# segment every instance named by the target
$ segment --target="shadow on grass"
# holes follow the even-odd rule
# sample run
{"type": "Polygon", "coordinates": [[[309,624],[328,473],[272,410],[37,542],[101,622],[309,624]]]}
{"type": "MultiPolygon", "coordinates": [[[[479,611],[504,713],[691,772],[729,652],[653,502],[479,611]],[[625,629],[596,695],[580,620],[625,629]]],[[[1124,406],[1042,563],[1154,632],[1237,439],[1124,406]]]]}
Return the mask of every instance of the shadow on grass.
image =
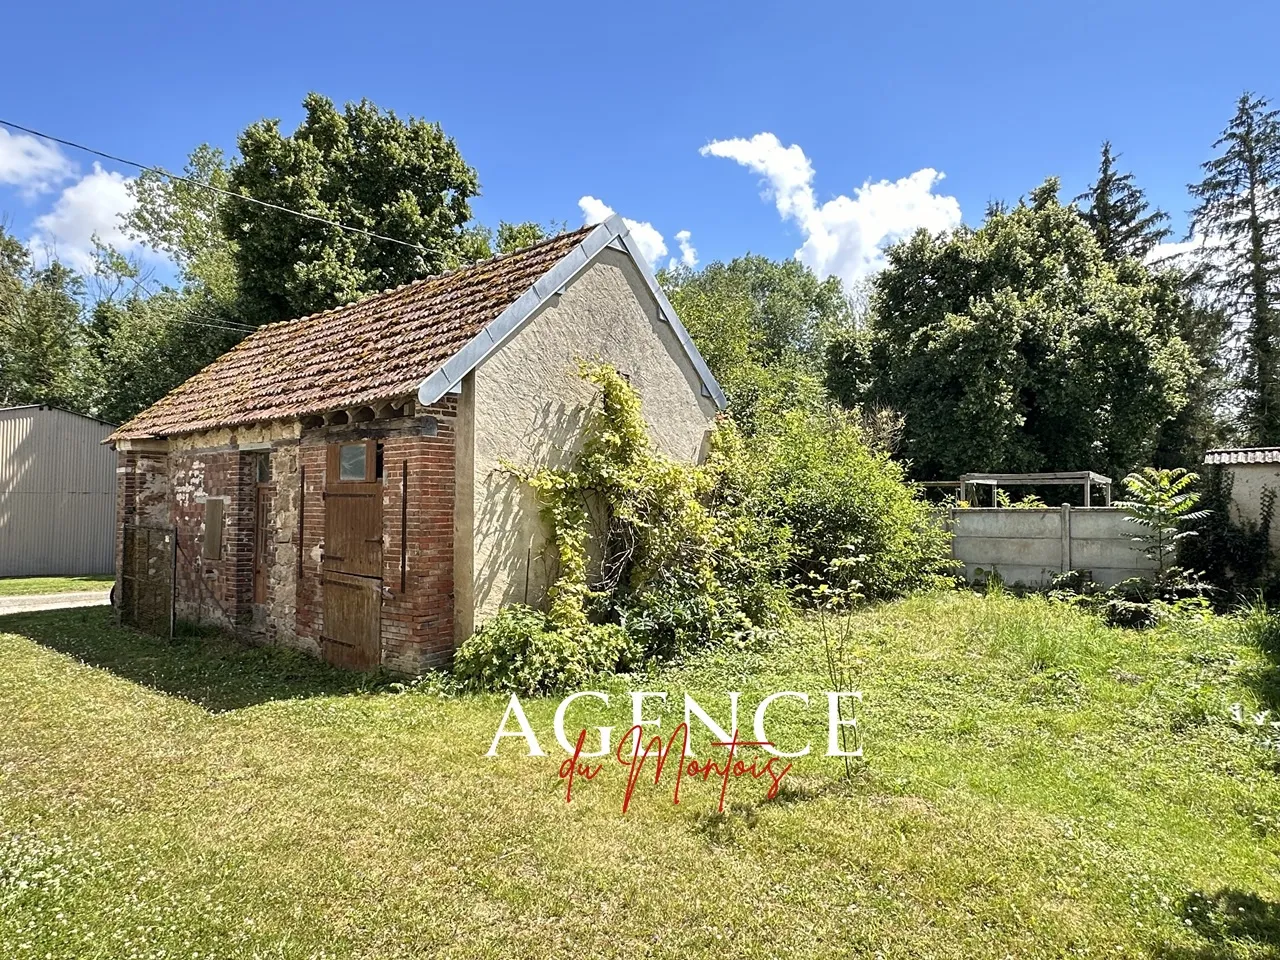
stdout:
{"type": "Polygon", "coordinates": [[[106,606],[0,615],[0,633],[12,633],[168,695],[185,698],[212,712],[233,710],[265,702],[300,697],[349,694],[368,690],[378,682],[375,678],[336,669],[303,653],[279,648],[255,647],[217,632],[205,631],[169,640],[116,627],[112,610],[106,606]]]}
{"type": "Polygon", "coordinates": [[[1280,960],[1280,904],[1259,897],[1253,893],[1237,889],[1223,888],[1211,894],[1196,892],[1187,897],[1182,906],[1182,916],[1189,929],[1204,939],[1206,943],[1192,947],[1168,948],[1155,954],[1162,960],[1280,960]]]}

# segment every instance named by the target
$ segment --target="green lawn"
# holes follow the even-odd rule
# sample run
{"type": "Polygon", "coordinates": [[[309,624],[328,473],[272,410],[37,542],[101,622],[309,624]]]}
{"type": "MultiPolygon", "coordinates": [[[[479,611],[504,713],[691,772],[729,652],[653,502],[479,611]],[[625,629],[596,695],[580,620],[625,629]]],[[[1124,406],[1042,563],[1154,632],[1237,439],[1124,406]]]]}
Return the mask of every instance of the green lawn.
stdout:
{"type": "MultiPolygon", "coordinates": [[[[777,800],[765,802],[761,783],[731,783],[726,814],[714,813],[720,787],[686,782],[679,807],[670,803],[670,785],[639,787],[628,813],[620,813],[625,771],[615,763],[565,804],[551,724],[557,700],[527,702],[528,717],[550,756],[527,759],[513,742],[485,759],[506,699],[404,691],[333,672],[307,658],[245,648],[213,637],[161,641],[111,629],[108,611],[93,609],[0,617],[0,945],[17,957],[749,957],[1280,957],[1280,758],[1229,716],[1230,704],[1280,706],[1278,666],[1232,621],[1141,634],[1113,630],[1047,601],[955,594],[899,602],[858,614],[856,647],[866,756],[846,786],[836,759],[800,758],[777,800]]],[[[678,704],[687,691],[719,716],[726,690],[739,690],[747,712],[769,691],[824,691],[812,629],[800,625],[766,651],[708,656],[648,679],[611,679],[615,735],[629,727],[626,689],[667,690],[678,704]]],[[[781,744],[826,745],[822,706],[806,718],[781,706],[768,734],[781,744]]]]}
{"type": "Polygon", "coordinates": [[[108,590],[115,579],[112,575],[100,576],[72,577],[28,577],[0,579],[0,597],[108,590]]]}

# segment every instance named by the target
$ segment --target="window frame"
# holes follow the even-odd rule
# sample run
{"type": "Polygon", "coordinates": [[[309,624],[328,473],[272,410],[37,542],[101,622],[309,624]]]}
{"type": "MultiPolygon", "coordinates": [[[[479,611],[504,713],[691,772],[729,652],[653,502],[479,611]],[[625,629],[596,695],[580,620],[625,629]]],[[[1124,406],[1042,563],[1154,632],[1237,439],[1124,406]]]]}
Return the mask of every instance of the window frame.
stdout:
{"type": "Polygon", "coordinates": [[[376,439],[357,439],[331,442],[328,447],[327,462],[327,471],[330,483],[371,483],[377,480],[377,443],[376,439]],[[344,479],[341,475],[341,447],[363,445],[365,449],[365,473],[361,479],[344,479]]]}

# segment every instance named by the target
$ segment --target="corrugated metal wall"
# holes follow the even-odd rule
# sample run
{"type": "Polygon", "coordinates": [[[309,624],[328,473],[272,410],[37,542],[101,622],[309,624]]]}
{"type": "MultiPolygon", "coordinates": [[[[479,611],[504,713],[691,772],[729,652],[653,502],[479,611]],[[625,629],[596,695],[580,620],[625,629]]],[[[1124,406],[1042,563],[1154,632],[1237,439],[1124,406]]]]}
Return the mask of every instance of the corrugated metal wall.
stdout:
{"type": "Polygon", "coordinates": [[[0,577],[111,574],[114,566],[116,454],[101,442],[114,429],[109,425],[61,410],[44,407],[0,408],[0,577]]]}

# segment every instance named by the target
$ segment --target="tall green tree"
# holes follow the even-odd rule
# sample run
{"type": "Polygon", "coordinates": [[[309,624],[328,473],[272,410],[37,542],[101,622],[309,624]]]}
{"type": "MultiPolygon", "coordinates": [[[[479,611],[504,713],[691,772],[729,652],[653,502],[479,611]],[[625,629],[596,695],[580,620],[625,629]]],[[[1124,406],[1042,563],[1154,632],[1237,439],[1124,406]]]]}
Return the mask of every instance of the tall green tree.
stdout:
{"type": "Polygon", "coordinates": [[[804,265],[793,259],[775,261],[759,255],[748,255],[726,263],[716,261],[698,272],[683,268],[663,272],[660,277],[678,315],[729,398],[739,423],[750,433],[777,411],[794,406],[813,406],[823,399],[822,370],[823,344],[836,335],[853,327],[853,312],[838,278],[819,279],[804,265]]]}
{"type": "Polygon", "coordinates": [[[216,323],[215,306],[188,292],[169,289],[148,293],[133,287],[122,296],[101,299],[93,306],[91,315],[92,359],[86,378],[96,415],[122,424],[221,355],[245,335],[243,331],[216,323]],[[207,304],[211,313],[201,313],[200,305],[207,304]]]}
{"type": "Polygon", "coordinates": [[[512,222],[500,221],[496,231],[482,224],[476,223],[469,225],[463,229],[458,248],[447,266],[451,269],[502,254],[508,254],[532,245],[567,229],[567,224],[553,222],[545,226],[534,221],[512,222]]]}
{"type": "Polygon", "coordinates": [[[303,102],[305,117],[291,135],[282,134],[278,120],[265,120],[249,126],[238,139],[240,159],[231,166],[230,189],[237,194],[394,239],[390,242],[272,209],[246,199],[229,198],[221,205],[220,218],[237,267],[242,315],[256,324],[321,311],[371,292],[444,270],[456,261],[470,215],[469,199],[478,193],[477,175],[439,125],[411,117],[405,121],[366,100],[337,109],[330,100],[313,92],[303,102]]]}
{"type": "Polygon", "coordinates": [[[1059,203],[1057,180],[1050,179],[1016,207],[992,210],[982,227],[933,236],[923,231],[887,251],[888,267],[875,278],[870,323],[862,349],[847,352],[842,341],[831,349],[829,385],[844,403],[891,407],[905,417],[901,451],[919,479],[953,478],[964,472],[1092,469],[1118,477],[1150,458],[1158,429],[1183,409],[1188,380],[1197,367],[1171,316],[1162,308],[1162,291],[1142,264],[1128,259],[1119,270],[1107,260],[1093,234],[1074,208],[1059,203]],[[842,378],[841,366],[850,360],[861,368],[842,378]]]}
{"type": "Polygon", "coordinates": [[[35,267],[26,248],[0,226],[0,406],[41,403],[79,410],[84,407],[83,371],[85,343],[80,301],[84,283],[74,271],[55,260],[42,268],[35,267]]]}
{"type": "Polygon", "coordinates": [[[124,226],[131,236],[172,260],[180,272],[184,288],[192,293],[206,296],[229,312],[235,310],[239,284],[235,245],[224,230],[223,213],[226,203],[225,192],[231,189],[230,168],[222,151],[203,143],[191,153],[183,171],[183,179],[174,179],[152,171],[144,171],[128,185],[136,204],[124,218],[124,226]]]}
{"type": "Polygon", "coordinates": [[[1114,263],[1126,258],[1144,259],[1150,251],[1171,234],[1168,215],[1160,209],[1151,208],[1142,190],[1138,188],[1131,172],[1120,172],[1115,168],[1119,155],[1113,154],[1110,140],[1102,144],[1098,176],[1088,190],[1074,199],[1073,203],[1085,205],[1080,208],[1081,216],[1092,230],[1104,255],[1114,263]]]}
{"type": "Polygon", "coordinates": [[[1189,188],[1198,203],[1191,216],[1191,233],[1216,241],[1204,258],[1211,288],[1241,334],[1239,345],[1242,431],[1247,442],[1258,444],[1280,444],[1280,314],[1280,112],[1270,109],[1267,99],[1245,92],[1238,101],[1236,112],[1214,147],[1220,154],[1202,165],[1204,178],[1189,188]]]}

